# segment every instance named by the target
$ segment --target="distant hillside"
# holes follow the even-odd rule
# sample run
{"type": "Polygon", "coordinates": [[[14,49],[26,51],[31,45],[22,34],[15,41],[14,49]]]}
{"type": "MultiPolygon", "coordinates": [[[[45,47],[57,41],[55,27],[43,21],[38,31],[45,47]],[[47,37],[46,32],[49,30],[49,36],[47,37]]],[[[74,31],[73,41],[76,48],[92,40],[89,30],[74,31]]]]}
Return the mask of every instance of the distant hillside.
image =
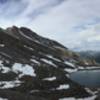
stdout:
{"type": "Polygon", "coordinates": [[[100,64],[100,52],[98,51],[82,51],[80,52],[79,52],[81,57],[85,59],[89,59],[93,60],[93,59],[98,63],[100,64]]]}

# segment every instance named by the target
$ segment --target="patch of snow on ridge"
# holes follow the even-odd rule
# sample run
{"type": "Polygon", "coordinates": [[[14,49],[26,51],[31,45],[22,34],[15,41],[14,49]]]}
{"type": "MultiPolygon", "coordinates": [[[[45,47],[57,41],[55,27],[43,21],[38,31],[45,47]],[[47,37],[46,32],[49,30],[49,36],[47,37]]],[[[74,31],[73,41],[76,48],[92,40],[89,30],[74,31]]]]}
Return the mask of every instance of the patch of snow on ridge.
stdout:
{"type": "Polygon", "coordinates": [[[95,100],[97,96],[95,95],[90,97],[77,99],[78,100],[95,100]]]}
{"type": "Polygon", "coordinates": [[[47,57],[59,62],[60,62],[62,61],[58,59],[53,57],[53,56],[50,55],[46,55],[47,57]]]}
{"type": "Polygon", "coordinates": [[[7,67],[1,66],[0,65],[0,70],[3,70],[0,72],[4,73],[8,73],[7,72],[11,71],[11,69],[7,67]]]}
{"type": "Polygon", "coordinates": [[[71,98],[67,97],[69,98],[62,98],[58,100],[77,100],[75,98],[71,98]]]}
{"type": "Polygon", "coordinates": [[[0,44],[0,47],[5,47],[5,44],[0,44]]]}
{"type": "Polygon", "coordinates": [[[63,62],[67,65],[68,65],[75,68],[75,65],[72,63],[67,61],[63,62]]]}
{"type": "Polygon", "coordinates": [[[95,95],[90,97],[84,98],[80,98],[78,99],[70,97],[72,98],[67,97],[69,98],[62,98],[58,100],[95,100],[97,96],[96,97],[95,95]]]}
{"type": "Polygon", "coordinates": [[[56,80],[56,77],[49,77],[51,78],[46,78],[42,80],[52,81],[56,80]]]}
{"type": "Polygon", "coordinates": [[[65,68],[64,70],[67,72],[71,73],[74,72],[75,72],[79,69],[73,69],[65,68]]]}
{"type": "Polygon", "coordinates": [[[55,67],[57,67],[52,61],[48,60],[42,58],[41,61],[42,61],[55,67]]]}
{"type": "Polygon", "coordinates": [[[16,81],[0,81],[0,89],[6,89],[15,87],[20,86],[20,83],[22,83],[18,80],[14,80],[16,81]]]}
{"type": "Polygon", "coordinates": [[[70,86],[67,84],[64,84],[60,85],[57,89],[56,87],[57,90],[68,89],[70,86]]]}
{"type": "Polygon", "coordinates": [[[0,100],[9,100],[5,98],[1,98],[0,96],[0,100]]]}
{"type": "Polygon", "coordinates": [[[40,64],[37,60],[33,59],[31,59],[31,61],[37,64],[40,64]]]}
{"type": "Polygon", "coordinates": [[[85,89],[86,91],[92,95],[94,95],[98,93],[98,90],[94,91],[90,90],[92,89],[86,88],[85,89]]]}
{"type": "Polygon", "coordinates": [[[35,75],[34,70],[31,66],[27,65],[23,66],[20,64],[16,63],[16,65],[15,63],[12,69],[13,71],[17,73],[20,72],[22,73],[22,77],[24,75],[36,76],[36,73],[35,75]]]}
{"type": "Polygon", "coordinates": [[[2,61],[0,61],[0,69],[2,73],[6,73],[10,71],[11,71],[11,69],[7,67],[3,66],[2,61]]]}

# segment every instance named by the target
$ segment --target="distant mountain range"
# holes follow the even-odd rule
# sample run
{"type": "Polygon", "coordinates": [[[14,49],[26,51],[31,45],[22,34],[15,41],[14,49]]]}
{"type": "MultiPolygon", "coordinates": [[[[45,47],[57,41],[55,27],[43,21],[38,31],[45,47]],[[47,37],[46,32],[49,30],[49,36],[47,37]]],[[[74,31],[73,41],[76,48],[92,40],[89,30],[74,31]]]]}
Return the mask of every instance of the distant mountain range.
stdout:
{"type": "Polygon", "coordinates": [[[81,51],[79,52],[81,57],[85,59],[93,59],[98,63],[100,64],[100,51],[81,51]]]}
{"type": "MultiPolygon", "coordinates": [[[[70,79],[69,76],[70,73],[81,69],[91,68],[98,67],[96,62],[92,59],[86,57],[86,58],[81,57],[83,53],[77,53],[70,50],[61,44],[53,40],[48,39],[40,36],[36,33],[29,29],[24,27],[19,28],[15,26],[4,29],[0,28],[0,98],[3,100],[64,100],[68,98],[78,99],[79,98],[87,98],[87,100],[93,96],[96,94],[94,93],[99,93],[96,89],[94,90],[81,86],[70,79]]],[[[99,100],[99,94],[96,100],[99,100]]]]}

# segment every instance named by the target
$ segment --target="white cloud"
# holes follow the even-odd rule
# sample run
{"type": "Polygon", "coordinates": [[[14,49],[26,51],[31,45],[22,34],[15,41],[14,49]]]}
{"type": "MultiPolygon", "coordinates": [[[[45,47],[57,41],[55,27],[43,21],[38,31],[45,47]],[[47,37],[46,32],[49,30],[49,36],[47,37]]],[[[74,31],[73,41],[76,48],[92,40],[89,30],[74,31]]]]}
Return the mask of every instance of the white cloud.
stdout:
{"type": "Polygon", "coordinates": [[[87,27],[88,28],[77,33],[79,34],[78,37],[78,41],[80,41],[80,43],[76,45],[75,49],[76,49],[80,50],[78,49],[85,50],[100,50],[100,45],[99,47],[100,41],[100,23],[98,23],[98,24],[87,27]]]}
{"type": "Polygon", "coordinates": [[[99,27],[100,21],[100,0],[93,0],[91,3],[91,0],[17,0],[19,1],[13,0],[8,0],[10,1],[6,3],[1,5],[0,8],[0,26],[2,27],[6,27],[14,25],[21,26],[26,26],[30,28],[34,31],[43,36],[51,38],[56,40],[69,47],[70,48],[77,47],[82,45],[84,41],[92,42],[99,41],[99,37],[100,37],[99,33],[100,31],[99,27]]]}

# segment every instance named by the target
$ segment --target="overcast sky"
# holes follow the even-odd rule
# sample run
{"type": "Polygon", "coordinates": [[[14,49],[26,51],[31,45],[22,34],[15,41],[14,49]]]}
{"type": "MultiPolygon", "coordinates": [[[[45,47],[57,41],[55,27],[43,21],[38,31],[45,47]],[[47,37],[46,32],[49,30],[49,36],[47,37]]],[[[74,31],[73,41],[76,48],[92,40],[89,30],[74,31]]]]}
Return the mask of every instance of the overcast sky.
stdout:
{"type": "Polygon", "coordinates": [[[0,27],[1,27],[5,28],[13,25],[20,26],[25,26],[30,28],[34,31],[43,36],[48,37],[52,39],[54,39],[65,45],[65,46],[69,48],[80,49],[96,49],[100,50],[100,45],[99,47],[100,41],[100,0],[0,0],[0,27]]]}

